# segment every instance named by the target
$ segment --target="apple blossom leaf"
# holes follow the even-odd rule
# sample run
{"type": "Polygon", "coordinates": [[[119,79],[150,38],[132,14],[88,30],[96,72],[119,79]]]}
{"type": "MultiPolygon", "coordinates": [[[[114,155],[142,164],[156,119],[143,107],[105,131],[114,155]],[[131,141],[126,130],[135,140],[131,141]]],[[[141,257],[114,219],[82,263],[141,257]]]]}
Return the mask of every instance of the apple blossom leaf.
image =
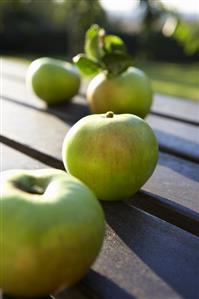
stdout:
{"type": "Polygon", "coordinates": [[[93,76],[97,74],[102,68],[100,64],[88,58],[87,57],[85,54],[79,54],[73,58],[73,61],[74,63],[78,68],[81,73],[86,76],[93,76]]]}
{"type": "Polygon", "coordinates": [[[102,41],[103,37],[105,34],[104,30],[98,26],[99,25],[94,24],[87,30],[85,40],[85,53],[89,59],[98,60],[100,60],[103,54],[103,48],[102,41]]]}
{"type": "Polygon", "coordinates": [[[132,66],[133,60],[131,56],[125,53],[120,52],[116,52],[114,53],[109,53],[104,55],[103,60],[102,60],[109,75],[112,76],[117,75],[125,71],[128,67],[132,66]]]}
{"type": "Polygon", "coordinates": [[[106,53],[120,52],[127,53],[127,51],[126,46],[121,38],[115,35],[105,35],[103,39],[103,46],[106,53]]]}

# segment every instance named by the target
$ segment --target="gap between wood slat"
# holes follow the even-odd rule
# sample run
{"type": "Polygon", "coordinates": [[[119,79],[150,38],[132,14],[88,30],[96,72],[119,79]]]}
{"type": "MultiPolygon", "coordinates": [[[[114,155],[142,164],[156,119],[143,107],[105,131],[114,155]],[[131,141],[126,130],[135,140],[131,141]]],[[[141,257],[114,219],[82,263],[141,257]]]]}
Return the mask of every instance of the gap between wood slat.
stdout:
{"type": "MultiPolygon", "coordinates": [[[[199,122],[197,121],[192,120],[184,119],[181,117],[174,116],[167,113],[164,113],[151,110],[150,113],[152,115],[158,116],[161,117],[168,119],[175,120],[173,121],[181,122],[187,124],[189,124],[195,126],[199,126],[199,122]]],[[[20,77],[12,74],[8,74],[4,73],[5,74],[3,75],[9,79],[13,79],[24,83],[25,85],[25,81],[23,77],[20,77]]],[[[78,95],[81,97],[85,98],[85,93],[81,92],[78,95]]],[[[6,95],[4,98],[6,99],[6,95]]]]}
{"type": "MultiPolygon", "coordinates": [[[[52,108],[48,107],[45,109],[34,106],[28,103],[22,102],[18,100],[10,98],[6,96],[3,96],[2,99],[18,105],[20,105],[27,108],[34,110],[39,111],[43,113],[56,115],[56,116],[65,121],[66,121],[66,114],[58,110],[56,110],[56,107],[52,108]]],[[[67,115],[67,120],[70,124],[70,122],[74,123],[73,117],[70,118],[70,115],[67,115]]]]}
{"type": "MultiPolygon", "coordinates": [[[[181,122],[187,124],[189,124],[195,126],[199,126],[199,122],[197,121],[192,120],[184,119],[181,117],[174,116],[167,113],[158,112],[153,110],[151,110],[149,114],[161,117],[168,119],[175,120],[173,121],[181,122]]],[[[83,98],[85,98],[86,95],[85,94],[80,92],[78,95],[83,98]]]]}
{"type": "MultiPolygon", "coordinates": [[[[141,190],[137,194],[138,200],[131,199],[127,201],[123,201],[128,205],[131,205],[151,214],[174,225],[199,237],[199,217],[197,213],[189,209],[175,203],[171,202],[167,199],[141,190]]],[[[4,136],[0,135],[0,142],[33,158],[51,167],[60,169],[64,170],[63,162],[60,160],[25,145],[12,140],[4,136]]]]}
{"type": "Polygon", "coordinates": [[[157,195],[142,190],[137,193],[137,198],[126,201],[128,205],[132,205],[159,218],[177,226],[199,237],[199,214],[189,209],[177,204],[173,202],[172,203],[167,199],[157,195]]]}
{"type": "Polygon", "coordinates": [[[159,149],[161,152],[169,154],[179,158],[181,158],[195,163],[199,163],[199,157],[194,156],[186,153],[184,153],[173,148],[165,146],[166,145],[161,145],[160,141],[159,144],[159,149]]]}
{"type": "Polygon", "coordinates": [[[35,159],[45,164],[54,168],[56,168],[64,170],[64,167],[62,161],[55,158],[51,156],[32,148],[28,146],[15,141],[2,135],[0,135],[0,142],[12,148],[29,156],[30,157],[35,159]]]}
{"type": "MultiPolygon", "coordinates": [[[[56,115],[60,118],[65,121],[66,119],[66,114],[59,111],[54,108],[48,108],[48,110],[36,107],[30,104],[18,101],[18,100],[10,98],[6,96],[3,96],[3,99],[10,102],[21,105],[30,109],[33,109],[44,113],[48,113],[48,114],[52,113],[56,115]]],[[[163,145],[159,142],[159,150],[164,153],[167,153],[176,157],[184,159],[192,162],[199,163],[199,157],[194,156],[187,153],[184,153],[180,151],[170,147],[163,145]]],[[[73,121],[72,118],[72,116],[70,120],[67,115],[67,118],[68,122],[73,121]]]]}
{"type": "Polygon", "coordinates": [[[191,125],[195,126],[199,126],[199,122],[191,120],[186,119],[182,119],[181,117],[174,116],[167,114],[165,114],[158,112],[152,110],[151,112],[150,110],[150,114],[153,115],[168,119],[174,120],[175,121],[180,122],[191,125]]]}

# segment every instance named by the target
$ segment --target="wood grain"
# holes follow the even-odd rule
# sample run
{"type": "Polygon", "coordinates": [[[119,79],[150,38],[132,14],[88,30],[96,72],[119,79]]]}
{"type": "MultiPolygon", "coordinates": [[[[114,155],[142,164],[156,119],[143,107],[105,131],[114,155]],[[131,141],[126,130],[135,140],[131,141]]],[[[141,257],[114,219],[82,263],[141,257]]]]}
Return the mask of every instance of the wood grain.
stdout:
{"type": "MultiPolygon", "coordinates": [[[[198,267],[197,263],[199,256],[199,243],[198,238],[174,226],[148,214],[133,207],[127,206],[122,202],[117,203],[103,203],[107,224],[106,236],[102,250],[98,258],[89,272],[74,288],[67,290],[60,294],[55,295],[55,299],[84,299],[88,298],[115,299],[178,299],[183,298],[192,299],[196,299],[199,291],[198,284],[198,267]]],[[[27,167],[33,167],[33,160],[26,156],[4,146],[4,151],[9,152],[10,159],[16,161],[15,168],[22,168],[25,162],[27,167]]],[[[4,169],[11,167],[8,161],[4,165],[4,169]]],[[[36,168],[39,166],[39,162],[35,161],[36,168]]]]}
{"type": "MultiPolygon", "coordinates": [[[[152,113],[155,113],[156,115],[160,115],[164,117],[172,118],[182,122],[186,122],[191,123],[195,125],[199,125],[199,103],[191,101],[186,101],[176,97],[160,94],[154,94],[154,100],[152,108],[152,113]]],[[[9,80],[25,83],[25,75],[28,67],[28,63],[25,63],[19,60],[11,60],[3,58],[1,63],[2,67],[1,67],[3,75],[3,80],[9,79],[9,80]]],[[[89,81],[82,82],[81,93],[85,95],[86,89],[89,81]]]]}
{"type": "MultiPolygon", "coordinates": [[[[62,164],[61,152],[63,140],[71,124],[67,123],[56,115],[51,114],[38,110],[28,108],[17,104],[2,100],[3,105],[2,134],[1,141],[16,147],[24,152],[25,148],[27,154],[33,155],[33,157],[38,159],[42,158],[41,162],[50,163],[49,165],[60,168],[62,164]]],[[[143,190],[150,192],[152,194],[158,195],[165,199],[172,204],[172,202],[179,204],[195,212],[199,212],[198,199],[197,195],[199,190],[198,185],[198,165],[173,156],[160,153],[159,162],[156,170],[151,178],[143,188],[143,190]]]]}
{"type": "MultiPolygon", "coordinates": [[[[169,153],[195,162],[199,162],[199,153],[198,149],[199,145],[199,127],[192,125],[165,118],[160,117],[156,115],[150,115],[145,119],[151,126],[154,130],[159,142],[161,150],[169,153]]],[[[34,95],[31,91],[27,89],[24,83],[22,82],[3,80],[2,88],[2,92],[3,98],[10,102],[17,103],[30,108],[50,113],[55,114],[59,117],[73,124],[82,117],[89,114],[89,110],[87,106],[84,98],[80,96],[76,96],[71,103],[59,106],[53,108],[49,108],[34,95]]]]}
{"type": "Polygon", "coordinates": [[[177,120],[184,122],[189,122],[196,125],[199,125],[199,104],[198,102],[194,102],[190,100],[184,100],[180,98],[165,95],[156,93],[154,96],[154,100],[153,104],[152,109],[153,112],[162,116],[170,117],[177,120]]]}
{"type": "Polygon", "coordinates": [[[12,148],[1,143],[0,144],[0,149],[1,165],[0,170],[2,171],[21,168],[22,169],[36,169],[45,168],[49,167],[47,165],[36,160],[12,148]]]}

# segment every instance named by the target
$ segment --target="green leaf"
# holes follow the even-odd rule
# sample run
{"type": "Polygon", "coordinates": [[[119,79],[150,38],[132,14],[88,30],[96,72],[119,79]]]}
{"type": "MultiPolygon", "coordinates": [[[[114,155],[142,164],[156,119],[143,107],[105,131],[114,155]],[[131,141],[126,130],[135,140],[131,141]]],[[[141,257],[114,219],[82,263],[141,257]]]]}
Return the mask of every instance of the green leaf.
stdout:
{"type": "Polygon", "coordinates": [[[122,39],[119,37],[115,35],[106,35],[103,40],[104,45],[104,49],[106,53],[121,52],[126,53],[127,51],[126,47],[122,39]]]}
{"type": "Polygon", "coordinates": [[[133,61],[131,56],[125,53],[121,53],[117,52],[119,53],[114,53],[106,54],[103,58],[103,60],[102,60],[108,72],[109,75],[110,73],[110,76],[114,76],[119,74],[123,72],[130,66],[132,66],[132,63],[133,61]]]}
{"type": "Polygon", "coordinates": [[[97,25],[92,25],[86,33],[85,42],[85,55],[77,56],[78,58],[75,59],[75,63],[83,74],[91,76],[98,73],[99,71],[106,70],[109,76],[114,76],[123,72],[130,66],[132,65],[132,59],[130,55],[128,55],[126,47],[122,39],[115,35],[106,35],[104,30],[97,25]]]}
{"type": "Polygon", "coordinates": [[[83,75],[88,76],[92,76],[96,74],[102,70],[100,69],[102,69],[100,64],[91,60],[92,59],[87,58],[86,55],[82,54],[79,54],[73,58],[73,61],[83,75]]]}
{"type": "Polygon", "coordinates": [[[102,29],[97,25],[93,25],[87,30],[85,40],[85,52],[88,57],[89,58],[95,60],[100,60],[103,54],[102,38],[105,33],[103,29],[102,29]]]}

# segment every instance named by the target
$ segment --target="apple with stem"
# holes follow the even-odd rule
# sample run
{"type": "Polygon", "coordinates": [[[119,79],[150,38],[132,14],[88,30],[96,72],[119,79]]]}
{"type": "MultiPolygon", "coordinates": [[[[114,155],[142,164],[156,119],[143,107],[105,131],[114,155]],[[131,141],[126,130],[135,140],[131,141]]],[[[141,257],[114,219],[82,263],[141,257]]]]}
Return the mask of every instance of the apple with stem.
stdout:
{"type": "Polygon", "coordinates": [[[153,94],[150,81],[146,74],[141,70],[132,66],[133,62],[132,57],[128,54],[125,44],[120,37],[113,35],[107,35],[103,29],[96,25],[92,25],[86,33],[85,44],[85,54],[79,54],[72,59],[84,76],[94,76],[89,85],[86,93],[89,106],[92,113],[105,113],[110,110],[117,114],[126,113],[131,113],[143,118],[149,113],[152,103],[153,94]]]}
{"type": "Polygon", "coordinates": [[[108,200],[113,201],[125,199],[133,195],[139,190],[152,174],[155,168],[158,158],[158,144],[154,132],[144,120],[132,114],[125,114],[115,115],[112,111],[105,114],[95,114],[87,116],[78,121],[68,132],[65,137],[63,144],[62,153],[63,161],[66,169],[69,173],[78,178],[90,187],[95,193],[100,200],[108,200]]]}
{"type": "Polygon", "coordinates": [[[29,297],[43,296],[52,293],[61,288],[71,286],[83,277],[96,258],[102,245],[104,234],[104,215],[101,207],[93,192],[84,184],[77,179],[67,174],[63,171],[54,169],[44,169],[42,170],[12,170],[1,173],[1,182],[0,229],[1,233],[0,242],[0,287],[4,292],[14,296],[29,297]]]}

